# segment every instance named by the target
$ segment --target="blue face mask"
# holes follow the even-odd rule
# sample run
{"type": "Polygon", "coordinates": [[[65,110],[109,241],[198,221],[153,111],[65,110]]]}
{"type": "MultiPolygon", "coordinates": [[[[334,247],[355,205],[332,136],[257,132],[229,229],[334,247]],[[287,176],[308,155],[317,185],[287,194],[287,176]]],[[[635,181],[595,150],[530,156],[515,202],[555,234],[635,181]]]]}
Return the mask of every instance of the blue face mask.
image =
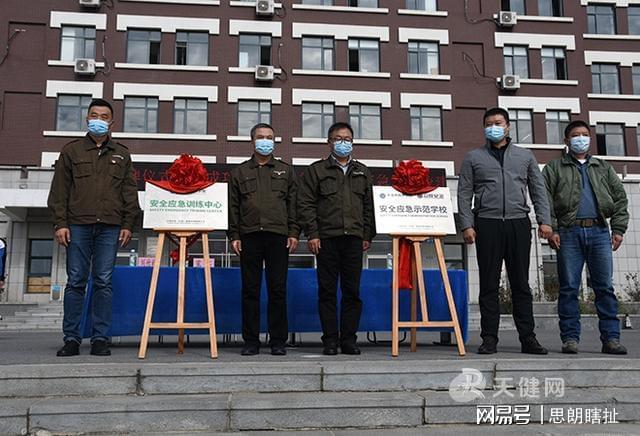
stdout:
{"type": "Polygon", "coordinates": [[[333,150],[335,155],[342,158],[347,157],[351,154],[353,150],[353,146],[352,142],[348,142],[343,140],[342,141],[334,142],[333,146],[333,150]]]}
{"type": "Polygon", "coordinates": [[[100,119],[90,119],[87,123],[88,127],[88,131],[92,134],[99,137],[106,135],[109,131],[109,123],[100,119]]]}
{"type": "Polygon", "coordinates": [[[589,149],[590,145],[590,136],[576,136],[570,138],[570,150],[575,153],[578,154],[586,153],[589,149]]]}
{"type": "Polygon", "coordinates": [[[273,152],[274,148],[274,141],[269,139],[257,139],[255,142],[255,148],[256,152],[260,154],[260,155],[267,156],[271,154],[273,152]]]}
{"type": "Polygon", "coordinates": [[[493,143],[497,143],[501,141],[505,136],[505,128],[501,126],[495,125],[491,125],[493,126],[486,127],[484,131],[485,133],[485,138],[493,143]]]}

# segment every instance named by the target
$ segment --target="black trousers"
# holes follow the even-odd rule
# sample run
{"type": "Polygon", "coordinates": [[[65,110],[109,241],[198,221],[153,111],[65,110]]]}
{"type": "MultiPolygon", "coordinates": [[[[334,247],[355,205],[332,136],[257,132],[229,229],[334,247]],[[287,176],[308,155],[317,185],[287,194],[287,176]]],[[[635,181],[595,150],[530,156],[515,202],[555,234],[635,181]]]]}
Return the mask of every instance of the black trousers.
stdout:
{"type": "Polygon", "coordinates": [[[240,258],[241,264],[242,288],[242,334],[245,345],[259,345],[260,321],[260,291],[262,279],[263,263],[265,268],[268,296],[268,327],[270,339],[270,345],[284,345],[287,339],[288,331],[288,326],[286,304],[286,286],[288,267],[288,253],[286,236],[268,232],[254,232],[241,237],[242,250],[240,258]]]}
{"type": "Polygon", "coordinates": [[[532,294],[529,287],[528,278],[530,259],[531,235],[531,225],[528,218],[506,220],[494,219],[476,218],[475,222],[477,255],[479,271],[480,285],[479,303],[481,315],[481,338],[491,336],[498,338],[500,315],[498,290],[503,260],[505,264],[511,289],[513,308],[513,317],[521,341],[534,336],[534,323],[532,303],[532,294]]]}
{"type": "Polygon", "coordinates": [[[317,265],[319,312],[323,333],[322,340],[324,344],[355,344],[362,308],[362,303],[359,297],[360,283],[362,268],[362,239],[354,236],[341,236],[331,238],[321,239],[321,248],[317,257],[317,265]],[[338,328],[337,307],[337,291],[338,279],[340,280],[341,294],[341,301],[340,322],[338,328]]]}

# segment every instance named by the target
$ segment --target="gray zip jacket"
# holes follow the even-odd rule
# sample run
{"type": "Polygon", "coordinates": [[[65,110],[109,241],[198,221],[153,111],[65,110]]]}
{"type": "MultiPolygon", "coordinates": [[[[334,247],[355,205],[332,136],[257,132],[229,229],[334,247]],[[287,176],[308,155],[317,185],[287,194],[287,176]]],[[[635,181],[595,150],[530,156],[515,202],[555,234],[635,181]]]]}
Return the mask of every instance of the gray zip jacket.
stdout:
{"type": "Polygon", "coordinates": [[[503,167],[490,151],[491,144],[487,143],[482,147],[473,150],[466,155],[461,166],[458,187],[458,199],[459,221],[461,231],[473,227],[475,217],[495,219],[515,219],[527,217],[530,209],[527,203],[527,187],[535,209],[537,223],[551,225],[550,210],[544,181],[533,153],[528,149],[511,144],[505,150],[503,167]],[[474,198],[474,207],[472,211],[472,198],[474,198]]]}

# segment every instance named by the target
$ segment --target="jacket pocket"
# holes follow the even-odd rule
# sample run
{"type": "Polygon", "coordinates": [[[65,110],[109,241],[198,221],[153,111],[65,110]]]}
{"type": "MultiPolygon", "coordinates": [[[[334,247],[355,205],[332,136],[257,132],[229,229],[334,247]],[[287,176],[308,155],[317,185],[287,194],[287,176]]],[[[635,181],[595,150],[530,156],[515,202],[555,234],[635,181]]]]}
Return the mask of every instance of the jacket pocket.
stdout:
{"type": "Polygon", "coordinates": [[[359,195],[364,195],[366,188],[367,180],[365,174],[357,174],[351,176],[351,188],[353,192],[359,195]]]}
{"type": "Polygon", "coordinates": [[[109,165],[109,175],[116,179],[120,180],[124,178],[124,176],[125,168],[113,160],[109,165]]]}
{"type": "Polygon", "coordinates": [[[287,179],[285,178],[273,176],[271,178],[271,187],[272,191],[286,194],[287,190],[287,179]]]}
{"type": "Polygon", "coordinates": [[[245,177],[242,181],[241,179],[240,186],[239,184],[241,194],[246,195],[247,195],[256,191],[257,189],[257,181],[256,177],[245,177]]]}
{"type": "Polygon", "coordinates": [[[92,161],[88,160],[77,160],[73,162],[73,178],[80,178],[87,177],[91,175],[93,171],[93,165],[92,161]]]}
{"type": "Polygon", "coordinates": [[[320,189],[320,194],[323,196],[327,196],[334,195],[337,191],[337,180],[333,177],[325,177],[319,181],[320,189]]]}

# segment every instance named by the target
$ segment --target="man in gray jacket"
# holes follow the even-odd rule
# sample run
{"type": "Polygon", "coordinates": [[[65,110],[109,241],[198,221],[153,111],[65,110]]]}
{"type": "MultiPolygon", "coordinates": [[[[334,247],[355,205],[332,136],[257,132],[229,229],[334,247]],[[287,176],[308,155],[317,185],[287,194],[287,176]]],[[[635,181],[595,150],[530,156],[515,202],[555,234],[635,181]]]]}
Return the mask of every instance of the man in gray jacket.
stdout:
{"type": "Polygon", "coordinates": [[[460,224],[465,242],[476,246],[480,283],[479,303],[481,315],[481,335],[483,342],[478,351],[479,355],[497,353],[498,331],[500,318],[499,301],[499,284],[503,261],[506,265],[512,296],[514,320],[519,334],[522,352],[530,354],[547,354],[547,350],[539,344],[535,336],[531,293],[528,282],[531,239],[531,224],[528,216],[527,189],[534,204],[540,237],[548,239],[552,234],[550,211],[544,181],[535,158],[530,150],[513,145],[509,136],[509,114],[505,109],[494,108],[487,111],[484,116],[485,137],[487,141],[485,145],[468,153],[461,166],[458,188],[458,204],[460,224]],[[472,211],[472,197],[475,205],[472,211]]]}

